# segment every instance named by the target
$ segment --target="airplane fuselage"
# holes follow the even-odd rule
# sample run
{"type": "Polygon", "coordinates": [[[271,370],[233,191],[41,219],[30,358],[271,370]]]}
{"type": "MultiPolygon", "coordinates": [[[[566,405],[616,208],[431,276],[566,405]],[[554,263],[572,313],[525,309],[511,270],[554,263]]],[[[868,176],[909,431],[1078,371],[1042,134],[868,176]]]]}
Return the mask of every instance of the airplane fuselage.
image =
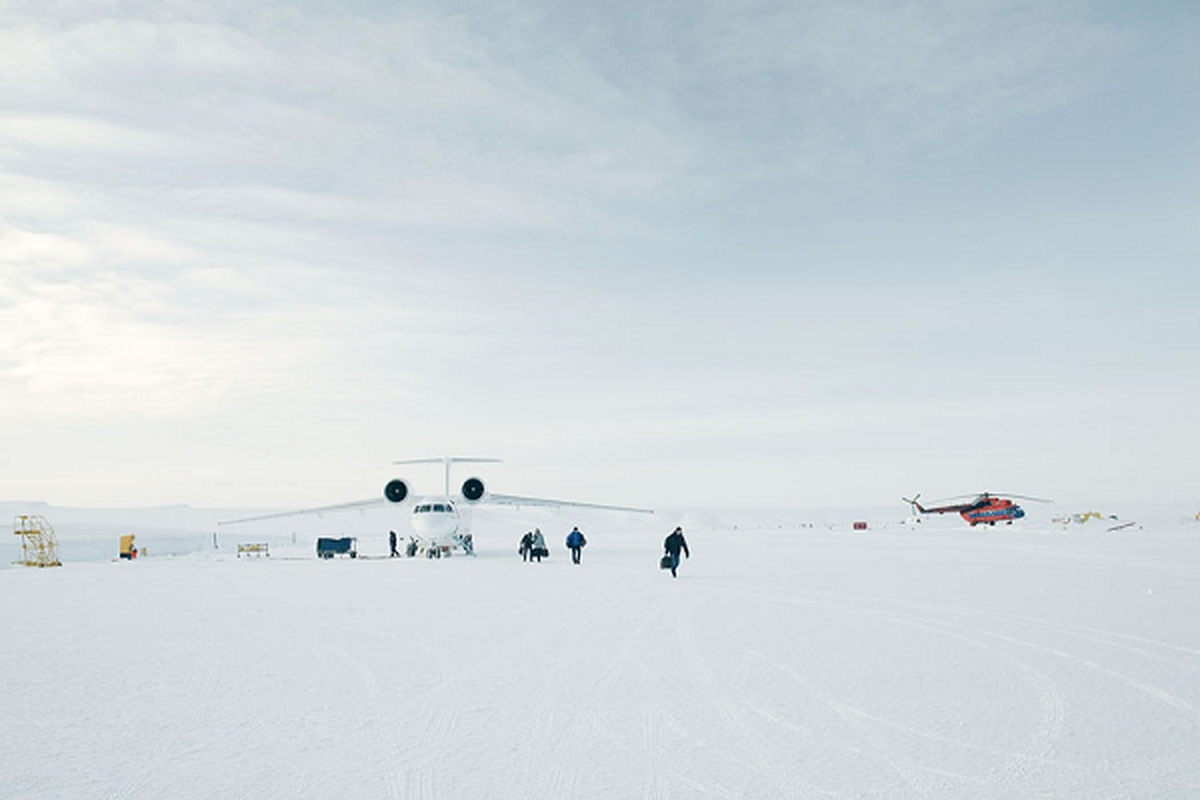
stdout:
{"type": "Polygon", "coordinates": [[[470,533],[470,509],[463,509],[447,495],[420,497],[414,502],[410,516],[411,526],[416,547],[414,553],[437,557],[448,555],[457,548],[469,554],[473,552],[473,544],[470,533]]]}
{"type": "Polygon", "coordinates": [[[417,539],[433,545],[453,545],[461,525],[461,518],[457,507],[450,498],[443,496],[431,496],[421,498],[414,503],[411,514],[411,525],[417,539]]]}

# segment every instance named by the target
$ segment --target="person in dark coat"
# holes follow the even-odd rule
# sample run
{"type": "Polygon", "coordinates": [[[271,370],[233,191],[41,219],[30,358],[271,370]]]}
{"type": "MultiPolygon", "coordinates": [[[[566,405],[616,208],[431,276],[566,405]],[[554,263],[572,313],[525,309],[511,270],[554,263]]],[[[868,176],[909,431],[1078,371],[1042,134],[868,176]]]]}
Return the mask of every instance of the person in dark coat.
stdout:
{"type": "Polygon", "coordinates": [[[519,550],[518,552],[522,555],[523,561],[529,561],[531,555],[533,534],[529,531],[527,531],[520,540],[519,550]]]}
{"type": "Polygon", "coordinates": [[[587,543],[586,539],[576,525],[565,539],[566,546],[570,549],[573,564],[581,564],[581,553],[582,549],[587,543]]]}
{"type": "Polygon", "coordinates": [[[677,576],[677,569],[680,563],[680,556],[681,550],[685,557],[690,558],[690,553],[685,539],[681,527],[676,527],[674,531],[664,540],[664,547],[666,555],[670,558],[670,570],[673,578],[677,576]]]}
{"type": "Polygon", "coordinates": [[[390,557],[396,557],[400,555],[397,549],[397,533],[392,529],[389,533],[390,557]]]}

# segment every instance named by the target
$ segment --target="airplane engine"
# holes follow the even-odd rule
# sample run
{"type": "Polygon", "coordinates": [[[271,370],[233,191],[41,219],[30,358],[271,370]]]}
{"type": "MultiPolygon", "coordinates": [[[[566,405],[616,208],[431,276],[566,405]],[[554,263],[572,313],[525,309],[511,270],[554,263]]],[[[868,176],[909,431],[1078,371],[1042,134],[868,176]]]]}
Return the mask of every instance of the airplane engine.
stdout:
{"type": "Polygon", "coordinates": [[[467,479],[462,485],[461,492],[464,499],[470,502],[477,502],[483,499],[487,494],[485,486],[482,480],[475,477],[467,479]]]}
{"type": "Polygon", "coordinates": [[[386,484],[384,492],[385,496],[390,502],[397,503],[403,502],[406,498],[408,494],[408,486],[403,480],[395,479],[386,484]]]}

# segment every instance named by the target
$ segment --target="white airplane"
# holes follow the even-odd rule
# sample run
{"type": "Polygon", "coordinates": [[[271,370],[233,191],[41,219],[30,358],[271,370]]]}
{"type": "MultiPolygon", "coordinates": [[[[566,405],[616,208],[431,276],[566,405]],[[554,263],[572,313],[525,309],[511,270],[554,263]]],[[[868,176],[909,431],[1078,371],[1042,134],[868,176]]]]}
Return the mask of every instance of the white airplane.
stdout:
{"type": "Polygon", "coordinates": [[[385,504],[411,505],[411,525],[413,533],[408,544],[408,556],[425,554],[429,558],[448,556],[456,549],[473,555],[473,540],[470,530],[472,518],[471,509],[474,505],[489,504],[514,506],[577,507],[640,513],[654,513],[648,509],[489,493],[481,478],[471,477],[462,483],[459,492],[452,494],[450,490],[450,466],[456,463],[498,463],[500,459],[461,457],[442,457],[395,461],[394,464],[442,463],[444,467],[444,489],[441,495],[410,497],[409,484],[397,477],[384,486],[383,496],[337,504],[218,522],[219,525],[231,525],[299,515],[362,509],[385,504]]]}

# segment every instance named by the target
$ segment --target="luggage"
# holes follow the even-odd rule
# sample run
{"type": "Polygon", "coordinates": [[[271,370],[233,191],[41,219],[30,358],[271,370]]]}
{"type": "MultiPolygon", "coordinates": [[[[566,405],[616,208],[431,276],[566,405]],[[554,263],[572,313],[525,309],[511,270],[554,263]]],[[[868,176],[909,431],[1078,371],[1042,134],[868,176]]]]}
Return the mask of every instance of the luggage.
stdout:
{"type": "Polygon", "coordinates": [[[535,557],[548,557],[549,553],[548,549],[544,548],[533,548],[531,554],[535,557]]]}
{"type": "Polygon", "coordinates": [[[670,569],[672,566],[672,558],[670,554],[665,554],[661,559],[660,564],[660,568],[665,569],[670,569]]]}

